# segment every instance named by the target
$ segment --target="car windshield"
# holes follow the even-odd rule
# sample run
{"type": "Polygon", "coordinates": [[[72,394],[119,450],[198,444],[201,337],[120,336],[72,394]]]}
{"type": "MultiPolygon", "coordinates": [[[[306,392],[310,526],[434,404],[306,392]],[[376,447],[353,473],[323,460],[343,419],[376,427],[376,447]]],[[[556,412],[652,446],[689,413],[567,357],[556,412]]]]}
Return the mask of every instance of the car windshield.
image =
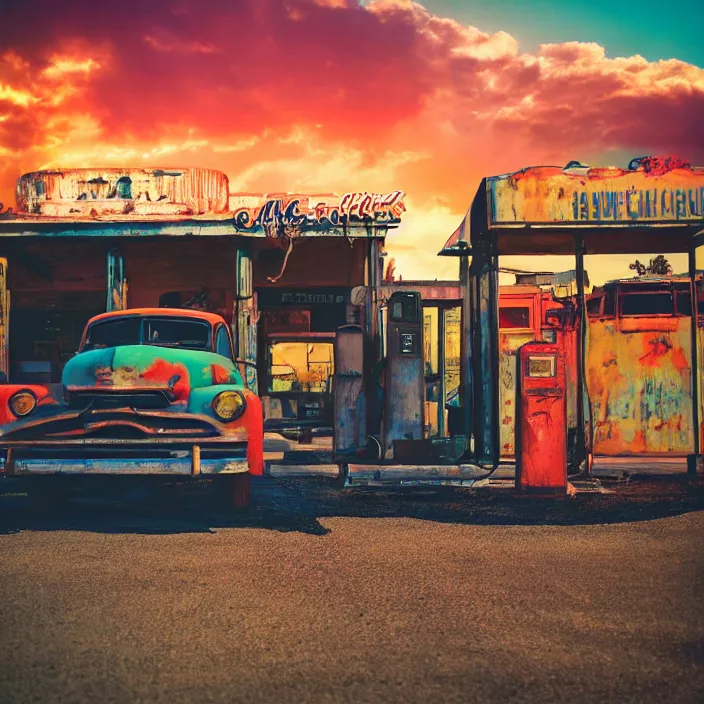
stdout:
{"type": "Polygon", "coordinates": [[[210,349],[210,325],[204,321],[171,317],[129,317],[103,321],[90,325],[82,351],[129,345],[150,345],[205,350],[210,349]]]}

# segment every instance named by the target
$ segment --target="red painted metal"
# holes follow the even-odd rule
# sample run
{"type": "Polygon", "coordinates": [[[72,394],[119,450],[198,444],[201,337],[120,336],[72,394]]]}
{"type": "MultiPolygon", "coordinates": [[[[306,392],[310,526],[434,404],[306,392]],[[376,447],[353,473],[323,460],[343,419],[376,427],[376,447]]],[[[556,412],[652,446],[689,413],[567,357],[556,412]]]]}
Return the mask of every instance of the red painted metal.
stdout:
{"type": "Polygon", "coordinates": [[[564,344],[559,343],[529,342],[518,350],[518,397],[516,427],[516,488],[521,491],[537,493],[565,493],[567,489],[567,385],[564,344]]]}
{"type": "Polygon", "coordinates": [[[244,426],[247,431],[248,442],[247,447],[247,458],[249,469],[249,473],[256,476],[262,476],[264,473],[264,456],[263,443],[264,439],[263,412],[262,402],[260,398],[248,389],[243,392],[247,405],[247,410],[237,425],[244,426]]]}
{"type": "Polygon", "coordinates": [[[172,316],[182,318],[192,318],[200,320],[204,320],[214,325],[219,322],[225,323],[223,318],[219,314],[188,308],[155,308],[148,307],[144,308],[132,308],[125,310],[115,310],[100,314],[88,320],[86,327],[96,322],[119,317],[160,316],[172,316]]]}
{"type": "Polygon", "coordinates": [[[56,399],[53,398],[50,391],[47,387],[42,385],[22,384],[4,384],[0,386],[0,426],[16,421],[17,418],[10,408],[9,403],[12,396],[21,391],[28,391],[32,393],[37,400],[37,406],[42,406],[56,403],[56,399]]]}

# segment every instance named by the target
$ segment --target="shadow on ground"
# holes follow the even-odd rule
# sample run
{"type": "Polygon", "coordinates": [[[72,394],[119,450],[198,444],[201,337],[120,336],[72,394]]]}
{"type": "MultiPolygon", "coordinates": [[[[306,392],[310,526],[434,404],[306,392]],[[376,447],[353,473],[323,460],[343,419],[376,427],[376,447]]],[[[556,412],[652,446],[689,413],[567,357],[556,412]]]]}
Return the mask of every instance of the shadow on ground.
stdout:
{"type": "Polygon", "coordinates": [[[232,510],[207,479],[189,482],[137,481],[123,482],[86,480],[75,484],[64,501],[42,489],[40,477],[31,481],[19,478],[0,479],[0,533],[64,530],[109,533],[163,534],[214,531],[224,528],[254,528],[321,535],[330,531],[321,524],[320,519],[333,517],[382,518],[410,518],[444,523],[486,525],[590,525],[650,520],[704,510],[704,482],[690,482],[683,478],[656,480],[652,478],[605,484],[612,493],[584,493],[574,498],[556,499],[519,498],[504,490],[437,487],[406,489],[341,489],[334,481],[320,478],[288,479],[265,477],[253,480],[251,507],[245,510],[232,510]]]}

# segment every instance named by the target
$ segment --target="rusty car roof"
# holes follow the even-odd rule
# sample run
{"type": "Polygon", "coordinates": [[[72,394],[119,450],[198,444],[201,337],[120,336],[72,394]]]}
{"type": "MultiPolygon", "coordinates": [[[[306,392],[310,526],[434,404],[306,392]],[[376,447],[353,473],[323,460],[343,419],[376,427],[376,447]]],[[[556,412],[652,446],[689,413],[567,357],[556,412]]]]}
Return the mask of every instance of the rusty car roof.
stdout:
{"type": "Polygon", "coordinates": [[[155,316],[164,317],[183,317],[203,320],[208,322],[212,325],[225,322],[221,315],[214,313],[192,309],[170,308],[134,308],[123,310],[106,312],[93,317],[89,320],[87,324],[91,324],[100,321],[114,318],[125,317],[155,316]]]}

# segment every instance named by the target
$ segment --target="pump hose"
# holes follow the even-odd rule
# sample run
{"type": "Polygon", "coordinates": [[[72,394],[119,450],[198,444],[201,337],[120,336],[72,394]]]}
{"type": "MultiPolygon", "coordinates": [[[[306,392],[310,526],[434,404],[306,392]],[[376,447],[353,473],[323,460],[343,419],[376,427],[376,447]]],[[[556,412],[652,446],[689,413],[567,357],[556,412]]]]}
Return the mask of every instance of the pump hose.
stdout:
{"type": "Polygon", "coordinates": [[[500,466],[500,460],[499,462],[495,462],[490,465],[491,468],[489,470],[488,466],[482,463],[471,463],[473,464],[481,469],[485,470],[485,474],[481,476],[472,478],[472,481],[482,481],[492,476],[497,470],[500,466]]]}

